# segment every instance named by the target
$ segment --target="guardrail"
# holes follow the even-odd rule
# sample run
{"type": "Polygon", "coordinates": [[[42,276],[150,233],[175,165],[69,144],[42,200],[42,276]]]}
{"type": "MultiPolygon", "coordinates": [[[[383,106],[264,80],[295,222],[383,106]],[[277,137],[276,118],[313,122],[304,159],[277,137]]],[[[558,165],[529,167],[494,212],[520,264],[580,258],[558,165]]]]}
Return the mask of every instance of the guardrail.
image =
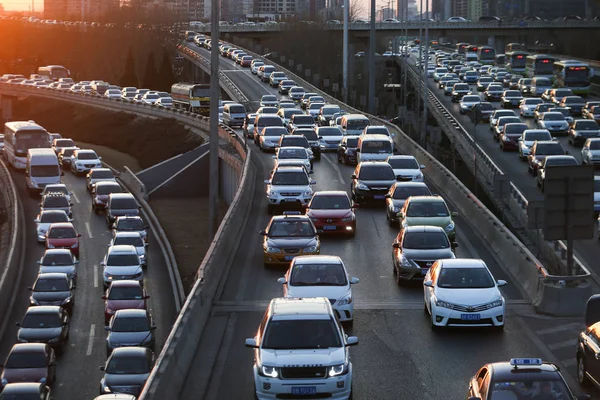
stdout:
{"type": "Polygon", "coordinates": [[[2,310],[2,321],[0,324],[0,338],[3,338],[10,319],[11,312],[13,308],[16,298],[14,292],[20,285],[25,257],[26,245],[25,222],[25,214],[14,183],[6,165],[3,160],[0,160],[0,196],[2,201],[0,204],[4,206],[6,221],[8,225],[8,243],[1,243],[0,261],[3,269],[0,273],[0,303],[2,310]]]}

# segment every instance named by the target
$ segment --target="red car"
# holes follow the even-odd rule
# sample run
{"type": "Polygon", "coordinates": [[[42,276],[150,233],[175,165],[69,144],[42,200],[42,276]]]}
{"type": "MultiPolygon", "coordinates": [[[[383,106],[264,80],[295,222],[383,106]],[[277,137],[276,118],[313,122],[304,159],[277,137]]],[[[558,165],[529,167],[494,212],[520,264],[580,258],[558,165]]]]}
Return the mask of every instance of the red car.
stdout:
{"type": "Polygon", "coordinates": [[[91,191],[92,201],[92,207],[95,212],[97,212],[100,210],[105,210],[107,205],[109,194],[114,193],[123,193],[124,191],[119,183],[110,181],[102,181],[95,184],[91,191]]]}
{"type": "Polygon", "coordinates": [[[519,148],[519,138],[521,138],[523,132],[528,128],[527,124],[521,123],[507,123],[504,127],[499,139],[500,144],[500,148],[504,151],[512,150],[517,151],[519,148]]]}
{"type": "Polygon", "coordinates": [[[77,257],[79,257],[79,238],[82,235],[77,233],[72,223],[54,223],[50,225],[46,234],[46,249],[65,248],[70,249],[71,253],[77,257]]]}
{"type": "Polygon", "coordinates": [[[25,382],[42,382],[49,386],[55,382],[56,374],[56,358],[54,350],[47,343],[21,343],[13,345],[3,365],[3,370],[0,376],[2,382],[0,388],[8,383],[25,382]]]}
{"type": "Polygon", "coordinates": [[[356,219],[354,211],[357,205],[353,205],[345,191],[321,191],[315,193],[310,202],[306,207],[306,213],[319,231],[324,233],[335,232],[354,236],[356,229],[356,219]]]}
{"type": "Polygon", "coordinates": [[[252,60],[253,60],[252,56],[245,55],[247,56],[243,56],[240,62],[240,65],[243,67],[250,67],[251,65],[252,60]]]}
{"type": "Polygon", "coordinates": [[[110,319],[118,310],[125,309],[147,309],[147,300],[149,297],[138,281],[130,280],[121,280],[119,281],[113,281],[102,298],[105,302],[105,308],[104,312],[105,316],[105,324],[109,323],[110,319]]]}

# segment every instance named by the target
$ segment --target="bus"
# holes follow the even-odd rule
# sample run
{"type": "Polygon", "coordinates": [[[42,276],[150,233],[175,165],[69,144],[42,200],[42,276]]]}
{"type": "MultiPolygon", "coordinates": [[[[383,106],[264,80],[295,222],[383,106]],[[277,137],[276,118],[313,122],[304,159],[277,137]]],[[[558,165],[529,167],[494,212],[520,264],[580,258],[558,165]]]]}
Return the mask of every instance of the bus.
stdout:
{"type": "Polygon", "coordinates": [[[477,55],[479,48],[479,46],[475,45],[469,45],[467,48],[466,52],[469,53],[476,53],[477,55]]]}
{"type": "Polygon", "coordinates": [[[538,77],[546,77],[551,78],[553,75],[553,66],[554,62],[559,60],[557,58],[544,54],[536,54],[534,55],[530,55],[526,57],[525,77],[532,78],[535,76],[538,77]]]}
{"type": "Polygon", "coordinates": [[[172,84],[171,92],[171,96],[173,100],[173,107],[175,108],[184,109],[190,112],[196,112],[207,117],[210,113],[210,84],[180,83],[172,84]]]}
{"type": "Polygon", "coordinates": [[[510,43],[505,46],[505,53],[507,53],[517,51],[521,51],[525,50],[524,45],[520,43],[510,43]]]}
{"type": "Polygon", "coordinates": [[[462,55],[466,54],[467,50],[470,45],[470,44],[465,42],[461,42],[456,44],[456,52],[457,52],[461,55],[462,55]]]}
{"type": "Polygon", "coordinates": [[[563,87],[571,89],[574,94],[588,95],[590,91],[590,82],[593,75],[593,70],[588,64],[575,60],[564,60],[555,62],[553,66],[554,74],[554,87],[563,87]]]}
{"type": "Polygon", "coordinates": [[[51,80],[56,81],[61,78],[69,78],[71,74],[69,69],[63,66],[59,65],[50,65],[46,66],[40,67],[39,66],[37,74],[44,76],[51,80]]]}
{"type": "Polygon", "coordinates": [[[493,65],[495,60],[496,53],[494,47],[490,46],[481,46],[478,51],[478,61],[483,65],[493,65]]]}
{"type": "Polygon", "coordinates": [[[16,121],[5,123],[4,132],[4,155],[9,164],[16,169],[23,170],[26,168],[28,150],[38,148],[50,148],[49,135],[47,131],[41,126],[32,121],[16,121]]]}
{"type": "Polygon", "coordinates": [[[526,64],[526,60],[529,53],[522,51],[514,51],[505,54],[506,56],[506,64],[507,70],[511,73],[523,74],[525,72],[526,64]]]}
{"type": "Polygon", "coordinates": [[[506,55],[504,54],[496,54],[496,55],[494,59],[494,65],[498,67],[504,67],[506,63],[506,55]]]}

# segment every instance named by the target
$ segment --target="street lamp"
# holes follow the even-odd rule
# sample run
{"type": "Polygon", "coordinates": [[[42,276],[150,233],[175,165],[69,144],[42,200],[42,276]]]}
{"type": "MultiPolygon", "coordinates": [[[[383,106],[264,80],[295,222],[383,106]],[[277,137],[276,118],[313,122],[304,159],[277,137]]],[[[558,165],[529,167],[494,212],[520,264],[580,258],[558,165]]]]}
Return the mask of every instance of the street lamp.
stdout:
{"type": "Polygon", "coordinates": [[[349,59],[348,49],[349,9],[349,0],[344,0],[343,9],[343,86],[342,90],[343,102],[347,104],[348,82],[348,57],[349,59]]]}

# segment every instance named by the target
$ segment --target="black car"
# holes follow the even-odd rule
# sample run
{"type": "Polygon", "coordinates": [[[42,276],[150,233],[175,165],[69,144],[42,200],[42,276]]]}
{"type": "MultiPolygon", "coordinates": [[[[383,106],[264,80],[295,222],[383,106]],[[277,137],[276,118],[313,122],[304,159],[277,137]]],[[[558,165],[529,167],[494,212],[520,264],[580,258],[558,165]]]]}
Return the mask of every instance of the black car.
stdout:
{"type": "Polygon", "coordinates": [[[538,358],[514,358],[507,362],[498,362],[485,365],[469,380],[467,398],[471,400],[479,400],[488,398],[509,399],[569,399],[586,400],[591,399],[589,395],[574,396],[557,366],[551,363],[545,362],[538,358]]]}
{"type": "Polygon", "coordinates": [[[494,106],[489,102],[481,102],[476,106],[479,114],[480,120],[479,122],[489,122],[489,120],[491,116],[495,110],[494,106]]]}
{"type": "Polygon", "coordinates": [[[596,322],[580,333],[578,340],[576,353],[577,365],[577,379],[581,386],[595,386],[600,388],[600,350],[599,346],[600,342],[600,322],[596,322]]]}
{"type": "Polygon", "coordinates": [[[22,343],[48,343],[58,354],[62,354],[69,334],[69,324],[70,320],[67,312],[59,306],[38,306],[28,308],[21,322],[16,324],[19,328],[17,335],[17,342],[22,343]]]}
{"type": "Polygon", "coordinates": [[[501,85],[497,84],[490,84],[487,88],[484,94],[487,101],[495,100],[500,100],[501,97],[504,92],[504,88],[501,85]]]}
{"type": "Polygon", "coordinates": [[[321,152],[320,147],[319,138],[314,129],[308,128],[296,128],[292,133],[292,135],[303,135],[307,139],[311,149],[313,153],[313,155],[316,160],[320,160],[321,156],[321,152]]]}
{"type": "Polygon", "coordinates": [[[153,366],[155,362],[155,355],[150,349],[142,347],[121,347],[116,349],[112,352],[105,365],[98,368],[105,373],[100,382],[100,394],[121,393],[138,396],[142,390],[153,366]]]}
{"type": "Polygon", "coordinates": [[[392,168],[389,163],[380,161],[366,161],[359,163],[351,177],[351,193],[353,202],[356,203],[376,202],[385,200],[385,196],[388,192],[392,184],[396,181],[396,177],[392,168]]]}
{"type": "Polygon", "coordinates": [[[465,95],[472,94],[469,84],[465,83],[456,83],[453,88],[452,95],[451,93],[451,98],[452,102],[459,102],[462,98],[465,95]]]}
{"type": "Polygon", "coordinates": [[[28,288],[31,292],[30,301],[30,306],[39,306],[52,305],[61,306],[71,313],[74,305],[74,294],[75,286],[71,278],[66,273],[43,273],[39,274],[33,286],[28,288]]]}
{"type": "Polygon", "coordinates": [[[344,136],[338,147],[337,152],[337,159],[339,163],[350,164],[357,164],[357,152],[358,136],[344,136]]]}
{"type": "Polygon", "coordinates": [[[49,387],[42,383],[29,383],[22,382],[18,383],[10,383],[4,386],[2,393],[0,395],[0,399],[15,400],[27,399],[46,400],[52,400],[51,391],[49,387]]]}

